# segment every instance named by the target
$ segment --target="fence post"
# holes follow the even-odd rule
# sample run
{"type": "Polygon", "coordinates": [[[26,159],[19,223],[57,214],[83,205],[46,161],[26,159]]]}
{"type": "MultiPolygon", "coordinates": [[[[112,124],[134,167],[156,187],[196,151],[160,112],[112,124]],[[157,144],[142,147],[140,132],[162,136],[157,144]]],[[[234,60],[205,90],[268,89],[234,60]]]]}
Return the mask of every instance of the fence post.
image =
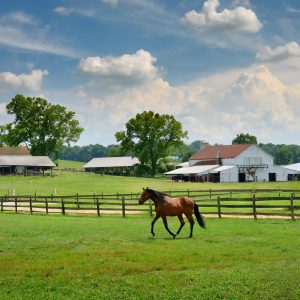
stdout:
{"type": "Polygon", "coordinates": [[[46,214],[48,214],[48,199],[46,196],[45,200],[46,210],[46,214]]]}
{"type": "Polygon", "coordinates": [[[76,195],[77,208],[80,209],[79,198],[78,192],[76,195]]]}
{"type": "Polygon", "coordinates": [[[212,191],[210,187],[210,201],[212,196],[212,191]]]}
{"type": "Polygon", "coordinates": [[[295,214],[294,199],[294,193],[291,193],[290,199],[290,203],[291,217],[294,222],[295,220],[295,214]]]}
{"type": "Polygon", "coordinates": [[[63,215],[65,215],[65,209],[64,200],[62,196],[61,200],[62,212],[63,215]]]}
{"type": "Polygon", "coordinates": [[[100,215],[100,207],[99,198],[98,197],[96,198],[97,204],[97,214],[99,218],[100,215]]]}
{"type": "Polygon", "coordinates": [[[15,213],[19,212],[17,210],[17,197],[15,195],[15,213]]]}
{"type": "Polygon", "coordinates": [[[30,202],[30,214],[32,214],[32,198],[31,196],[29,200],[30,202]]]}
{"type": "Polygon", "coordinates": [[[256,196],[255,192],[252,196],[253,211],[253,214],[255,221],[257,218],[256,203],[256,196]]]}
{"type": "Polygon", "coordinates": [[[220,196],[217,197],[218,212],[218,217],[221,218],[221,209],[220,196]]]}
{"type": "Polygon", "coordinates": [[[1,212],[3,212],[3,197],[1,197],[1,212]]]}
{"type": "Polygon", "coordinates": [[[123,195],[122,198],[122,216],[125,217],[125,199],[123,195]]]}
{"type": "Polygon", "coordinates": [[[188,197],[190,197],[190,192],[188,188],[187,193],[188,197]]]}

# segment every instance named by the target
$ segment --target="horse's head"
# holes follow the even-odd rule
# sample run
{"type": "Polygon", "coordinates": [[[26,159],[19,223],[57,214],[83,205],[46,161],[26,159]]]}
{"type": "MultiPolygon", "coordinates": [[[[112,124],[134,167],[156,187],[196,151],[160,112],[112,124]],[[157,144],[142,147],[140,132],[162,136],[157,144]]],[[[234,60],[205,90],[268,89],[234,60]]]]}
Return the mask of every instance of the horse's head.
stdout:
{"type": "Polygon", "coordinates": [[[146,200],[150,199],[151,195],[149,188],[144,189],[143,187],[143,192],[140,197],[139,200],[139,204],[143,204],[146,200]]]}

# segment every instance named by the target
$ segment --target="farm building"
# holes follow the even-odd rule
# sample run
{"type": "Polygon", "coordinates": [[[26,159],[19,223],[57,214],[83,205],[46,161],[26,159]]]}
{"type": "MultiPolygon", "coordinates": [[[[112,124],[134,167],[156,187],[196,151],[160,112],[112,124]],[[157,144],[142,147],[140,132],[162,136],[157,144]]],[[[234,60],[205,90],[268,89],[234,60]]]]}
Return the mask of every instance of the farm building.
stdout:
{"type": "Polygon", "coordinates": [[[299,180],[300,182],[300,163],[295,163],[297,164],[292,164],[284,166],[283,167],[289,170],[295,171],[298,173],[294,174],[289,174],[290,177],[289,180],[299,180]]]}
{"type": "Polygon", "coordinates": [[[44,170],[52,170],[55,165],[48,156],[31,156],[27,147],[0,147],[0,175],[16,174],[23,175],[27,175],[44,174],[44,170]]]}
{"type": "Polygon", "coordinates": [[[255,144],[241,144],[231,145],[211,146],[204,143],[204,147],[190,157],[189,162],[189,166],[181,168],[165,173],[165,175],[170,176],[175,180],[196,181],[229,182],[262,181],[285,181],[289,180],[298,174],[300,174],[300,171],[274,165],[273,160],[273,156],[267,153],[255,144]]]}
{"type": "Polygon", "coordinates": [[[139,158],[125,157],[102,157],[100,158],[94,158],[86,164],[83,167],[85,171],[100,173],[111,172],[115,170],[124,171],[129,170],[133,170],[135,166],[139,165],[140,163],[138,159],[139,158]]]}

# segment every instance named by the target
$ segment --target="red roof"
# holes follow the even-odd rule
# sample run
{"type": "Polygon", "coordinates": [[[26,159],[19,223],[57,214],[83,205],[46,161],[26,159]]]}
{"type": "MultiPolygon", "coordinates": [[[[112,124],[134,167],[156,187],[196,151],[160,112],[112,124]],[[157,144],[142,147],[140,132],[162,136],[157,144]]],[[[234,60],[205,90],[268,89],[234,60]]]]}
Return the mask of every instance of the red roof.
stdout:
{"type": "Polygon", "coordinates": [[[26,146],[21,146],[15,147],[3,146],[5,147],[0,147],[0,155],[30,155],[30,151],[29,150],[26,146]]]}
{"type": "Polygon", "coordinates": [[[209,146],[205,147],[204,149],[200,150],[194,154],[190,157],[190,160],[200,160],[215,159],[219,157],[222,159],[227,158],[234,158],[238,156],[253,144],[235,144],[233,145],[209,146]]]}

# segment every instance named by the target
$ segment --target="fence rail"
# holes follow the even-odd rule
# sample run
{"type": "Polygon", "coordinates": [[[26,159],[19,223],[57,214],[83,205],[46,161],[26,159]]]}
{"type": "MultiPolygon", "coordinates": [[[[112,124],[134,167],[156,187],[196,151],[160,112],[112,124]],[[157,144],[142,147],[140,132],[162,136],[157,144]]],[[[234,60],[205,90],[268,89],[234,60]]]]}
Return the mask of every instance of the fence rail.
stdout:
{"type": "MultiPolygon", "coordinates": [[[[199,205],[201,213],[207,216],[211,216],[220,218],[225,217],[252,217],[255,219],[265,217],[288,218],[295,220],[300,217],[300,190],[280,189],[265,189],[253,190],[230,189],[226,190],[196,190],[174,191],[164,191],[172,197],[183,196],[187,196],[191,198],[199,205]]],[[[36,195],[17,195],[13,196],[9,195],[0,197],[0,212],[28,213],[63,214],[95,214],[99,216],[102,214],[119,214],[124,217],[129,214],[154,214],[154,206],[151,200],[148,205],[138,206],[138,201],[140,194],[103,194],[102,194],[57,196],[53,195],[46,196],[36,195]]]]}

